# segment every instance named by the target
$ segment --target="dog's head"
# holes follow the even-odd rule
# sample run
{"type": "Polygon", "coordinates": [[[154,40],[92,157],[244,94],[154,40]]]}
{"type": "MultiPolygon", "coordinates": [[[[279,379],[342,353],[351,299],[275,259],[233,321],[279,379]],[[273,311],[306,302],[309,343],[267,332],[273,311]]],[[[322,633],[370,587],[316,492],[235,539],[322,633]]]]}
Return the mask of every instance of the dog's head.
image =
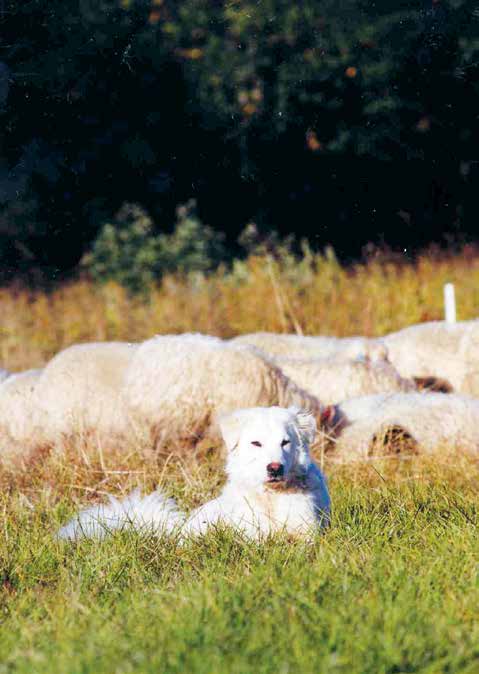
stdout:
{"type": "Polygon", "coordinates": [[[263,484],[287,483],[305,475],[310,465],[309,445],[313,440],[316,433],[316,423],[312,415],[297,408],[265,407],[242,409],[220,417],[218,420],[228,452],[226,470],[231,481],[250,485],[254,487],[263,484]]]}

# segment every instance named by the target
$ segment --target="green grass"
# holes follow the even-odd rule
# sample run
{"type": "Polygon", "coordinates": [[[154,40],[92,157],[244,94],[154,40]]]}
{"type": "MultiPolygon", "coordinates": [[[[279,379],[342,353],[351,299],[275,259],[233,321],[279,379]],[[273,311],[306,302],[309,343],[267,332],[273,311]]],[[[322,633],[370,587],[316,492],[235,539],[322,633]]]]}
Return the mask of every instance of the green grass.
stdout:
{"type": "MultiPolygon", "coordinates": [[[[228,531],[220,531],[181,547],[173,540],[144,537],[125,532],[99,544],[86,541],[73,545],[54,540],[52,533],[73,511],[72,492],[57,497],[51,489],[28,495],[20,488],[13,488],[2,504],[0,591],[0,672],[113,674],[126,672],[225,674],[264,672],[390,673],[409,672],[479,672],[479,563],[477,466],[422,468],[412,462],[405,465],[330,469],[334,517],[332,527],[310,545],[273,538],[262,545],[247,543],[228,531]]],[[[180,495],[188,503],[188,489],[196,495],[194,479],[180,495]]],[[[220,474],[210,470],[212,481],[220,474]]]]}

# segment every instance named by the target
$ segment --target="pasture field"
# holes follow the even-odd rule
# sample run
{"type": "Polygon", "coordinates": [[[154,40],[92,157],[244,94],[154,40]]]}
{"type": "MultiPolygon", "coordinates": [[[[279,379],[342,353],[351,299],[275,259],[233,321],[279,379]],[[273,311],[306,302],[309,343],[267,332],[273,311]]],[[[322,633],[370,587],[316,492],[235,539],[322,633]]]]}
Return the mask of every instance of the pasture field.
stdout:
{"type": "MultiPolygon", "coordinates": [[[[223,529],[180,547],[177,541],[121,532],[101,543],[88,541],[72,544],[56,541],[52,534],[79,507],[111,494],[120,495],[137,486],[148,490],[159,484],[188,510],[214,496],[223,480],[221,449],[201,442],[195,447],[172,444],[155,452],[145,446],[132,447],[128,455],[104,451],[94,438],[79,438],[23,464],[0,468],[0,673],[91,674],[161,673],[227,674],[319,672],[353,674],[418,672],[479,673],[479,611],[478,462],[445,452],[442,460],[398,455],[361,464],[339,465],[325,460],[333,504],[333,526],[309,544],[274,538],[259,546],[223,529]]],[[[258,256],[237,264],[232,274],[222,270],[208,278],[168,279],[145,300],[129,297],[117,285],[95,286],[81,280],[48,294],[16,288],[0,289],[0,365],[14,370],[41,365],[59,349],[74,342],[106,339],[139,340],[159,332],[198,331],[225,336],[257,330],[293,331],[341,335],[378,335],[420,321],[442,318],[442,286],[447,280],[456,284],[459,320],[479,315],[479,255],[466,249],[463,254],[440,259],[424,255],[414,266],[375,260],[346,272],[332,257],[307,257],[298,263],[285,253],[276,259],[258,256]]]]}

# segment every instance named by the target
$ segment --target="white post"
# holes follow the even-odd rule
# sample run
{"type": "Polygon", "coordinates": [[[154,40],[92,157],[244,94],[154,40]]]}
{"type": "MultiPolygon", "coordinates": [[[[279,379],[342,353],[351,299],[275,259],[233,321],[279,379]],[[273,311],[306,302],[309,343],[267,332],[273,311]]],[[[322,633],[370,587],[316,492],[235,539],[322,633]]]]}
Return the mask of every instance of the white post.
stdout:
{"type": "Polygon", "coordinates": [[[445,321],[451,324],[456,322],[456,310],[455,293],[454,284],[450,283],[444,284],[444,294],[445,316],[445,321]]]}

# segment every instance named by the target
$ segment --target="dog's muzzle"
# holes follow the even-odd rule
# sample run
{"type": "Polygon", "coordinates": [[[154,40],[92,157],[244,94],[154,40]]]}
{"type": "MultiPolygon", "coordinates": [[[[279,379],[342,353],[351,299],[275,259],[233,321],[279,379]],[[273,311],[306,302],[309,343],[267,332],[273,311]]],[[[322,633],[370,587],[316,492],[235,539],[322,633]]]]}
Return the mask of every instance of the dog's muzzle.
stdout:
{"type": "Polygon", "coordinates": [[[278,462],[271,462],[266,467],[268,477],[268,481],[274,482],[282,480],[284,476],[284,465],[278,462]]]}

